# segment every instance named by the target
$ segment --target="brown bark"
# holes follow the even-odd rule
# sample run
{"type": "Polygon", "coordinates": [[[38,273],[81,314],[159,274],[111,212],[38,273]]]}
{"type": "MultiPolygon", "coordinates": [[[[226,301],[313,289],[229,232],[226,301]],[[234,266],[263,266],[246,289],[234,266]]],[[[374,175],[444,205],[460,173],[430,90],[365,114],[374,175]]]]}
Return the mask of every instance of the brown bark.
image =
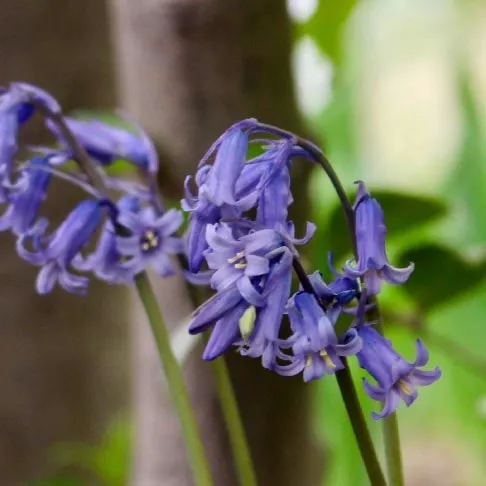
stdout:
{"type": "MultiPolygon", "coordinates": [[[[165,193],[180,196],[183,176],[193,172],[198,160],[213,140],[234,121],[251,116],[300,132],[303,127],[294,100],[289,60],[291,40],[289,24],[283,0],[141,0],[137,2],[126,0],[111,0],[121,105],[145,126],[161,148],[164,169],[161,181],[165,193]]],[[[232,373],[262,486],[315,484],[319,477],[320,467],[308,425],[308,391],[299,380],[283,379],[262,369],[256,362],[236,358],[231,360],[232,373]]],[[[191,485],[176,424],[176,418],[166,397],[158,397],[149,392],[157,387],[156,359],[150,339],[137,338],[136,356],[142,355],[147,367],[135,367],[136,399],[136,422],[139,445],[152,454],[136,461],[132,486],[191,485]],[[140,411],[152,409],[153,422],[144,420],[140,411]]],[[[212,447],[212,463],[218,485],[236,485],[234,477],[229,476],[231,460],[209,374],[209,365],[203,365],[198,353],[190,361],[186,370],[194,404],[203,427],[204,441],[212,447]]],[[[160,294],[163,310],[170,307],[176,294],[169,279],[160,284],[165,288],[160,294]]],[[[135,333],[144,333],[143,326],[136,326],[135,333]]]]}
{"type": "MultiPolygon", "coordinates": [[[[99,435],[108,418],[126,402],[126,327],[120,317],[119,290],[92,284],[88,298],[75,297],[59,289],[47,297],[36,296],[34,289],[35,270],[16,256],[12,235],[2,234],[0,238],[0,308],[2,313],[0,351],[0,484],[7,486],[22,484],[28,479],[43,477],[52,473],[54,467],[49,459],[50,447],[60,441],[94,441],[99,435]]],[[[110,107],[113,101],[113,77],[104,3],[97,0],[70,2],[58,0],[18,0],[3,3],[0,13],[0,80],[2,84],[15,80],[34,83],[52,92],[66,109],[110,107]]],[[[80,196],[62,182],[49,194],[48,211],[56,220],[62,217],[80,196]]],[[[35,129],[29,135],[36,136],[35,129]]]]}

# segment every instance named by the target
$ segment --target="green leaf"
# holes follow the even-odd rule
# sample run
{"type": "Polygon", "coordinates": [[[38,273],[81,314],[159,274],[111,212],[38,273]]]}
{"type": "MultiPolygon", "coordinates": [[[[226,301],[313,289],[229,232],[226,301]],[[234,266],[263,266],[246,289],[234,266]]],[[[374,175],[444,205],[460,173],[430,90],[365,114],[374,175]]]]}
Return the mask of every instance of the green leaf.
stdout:
{"type": "MultiPolygon", "coordinates": [[[[387,238],[391,239],[427,223],[431,222],[445,215],[447,209],[445,204],[440,200],[427,196],[421,196],[384,190],[371,190],[372,196],[377,199],[384,211],[387,228],[387,238]]],[[[351,253],[351,241],[343,211],[341,206],[336,206],[332,211],[327,228],[323,237],[324,246],[320,246],[319,251],[333,251],[336,261],[351,253]]]]}
{"type": "Polygon", "coordinates": [[[457,252],[449,248],[431,243],[426,245],[408,250],[398,257],[399,266],[404,266],[411,262],[415,262],[415,269],[409,280],[403,287],[421,309],[427,311],[440,304],[448,302],[479,285],[486,278],[486,258],[474,262],[467,260],[457,252]]]}
{"type": "Polygon", "coordinates": [[[307,34],[311,36],[321,50],[337,65],[342,58],[342,33],[347,21],[357,2],[356,0],[320,0],[319,5],[314,15],[304,24],[298,28],[298,34],[303,35],[307,34]]]}

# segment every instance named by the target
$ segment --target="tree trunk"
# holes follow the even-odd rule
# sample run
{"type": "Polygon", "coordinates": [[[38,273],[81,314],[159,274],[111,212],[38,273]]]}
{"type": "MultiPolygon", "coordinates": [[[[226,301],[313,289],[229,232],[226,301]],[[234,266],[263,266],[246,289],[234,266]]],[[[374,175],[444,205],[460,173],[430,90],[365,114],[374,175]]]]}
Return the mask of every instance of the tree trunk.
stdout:
{"type": "MultiPolygon", "coordinates": [[[[150,132],[160,148],[164,170],[160,179],[165,194],[180,197],[183,177],[193,172],[198,160],[216,137],[239,118],[255,117],[301,133],[302,125],[293,94],[290,66],[291,33],[284,2],[280,0],[159,0],[111,0],[114,29],[114,41],[118,64],[119,95],[122,106],[150,132]]],[[[258,363],[236,357],[229,361],[239,401],[251,444],[261,486],[314,485],[320,476],[321,468],[308,421],[309,389],[298,379],[283,379],[261,368],[258,363]]],[[[136,346],[135,373],[137,444],[150,454],[136,459],[132,486],[191,485],[175,415],[168,399],[153,392],[160,382],[161,374],[144,318],[134,328],[136,346]],[[149,408],[153,419],[146,419],[149,408]]],[[[186,370],[191,393],[203,431],[204,439],[211,449],[211,459],[217,485],[237,484],[230,467],[231,459],[210,376],[210,366],[203,363],[198,352],[190,360],[186,370]]],[[[174,309],[174,282],[169,279],[158,283],[162,288],[159,294],[163,310],[174,309]]],[[[187,315],[188,309],[179,309],[176,320],[170,320],[169,325],[187,315]]]]}
{"type": "MultiPolygon", "coordinates": [[[[97,439],[108,419],[126,403],[127,375],[125,368],[127,349],[127,328],[120,312],[120,291],[92,283],[88,298],[73,296],[57,289],[53,295],[40,297],[35,294],[34,281],[36,270],[15,255],[15,240],[8,234],[0,234],[0,306],[2,313],[0,351],[0,484],[7,486],[24,484],[27,479],[40,478],[55,473],[56,466],[51,463],[50,447],[60,441],[93,441],[97,439]]],[[[65,109],[111,107],[114,97],[112,68],[104,2],[97,0],[66,2],[58,0],[19,0],[4,3],[0,12],[0,80],[2,84],[13,80],[31,82],[48,90],[59,99],[65,109]]],[[[49,193],[48,214],[58,221],[75,203],[78,197],[66,183],[60,183],[49,193]]],[[[35,130],[29,130],[32,137],[40,133],[35,130]]]]}

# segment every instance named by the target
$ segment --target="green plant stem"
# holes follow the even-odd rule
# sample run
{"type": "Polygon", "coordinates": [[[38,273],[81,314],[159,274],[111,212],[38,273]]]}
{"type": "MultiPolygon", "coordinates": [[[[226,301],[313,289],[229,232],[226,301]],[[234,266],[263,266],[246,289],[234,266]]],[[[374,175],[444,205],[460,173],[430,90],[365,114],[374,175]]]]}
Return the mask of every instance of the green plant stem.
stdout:
{"type": "MultiPolygon", "coordinates": [[[[366,423],[348,364],[346,358],[341,358],[344,368],[336,373],[336,378],[356,440],[360,454],[366,469],[370,482],[372,486],[386,486],[385,479],[374,446],[373,442],[366,423]]],[[[303,288],[306,292],[314,294],[317,301],[322,305],[303,267],[298,259],[294,257],[293,264],[294,270],[303,288]]]]}
{"type": "Polygon", "coordinates": [[[396,411],[384,419],[383,430],[388,477],[389,484],[395,486],[404,486],[404,480],[402,458],[400,444],[398,421],[396,411]]]}
{"type": "MultiPolygon", "coordinates": [[[[400,444],[400,440],[397,413],[394,412],[383,419],[383,431],[388,478],[389,484],[395,486],[404,486],[404,481],[402,457],[400,444]]],[[[382,322],[380,308],[375,298],[375,307],[370,312],[372,320],[376,320],[375,326],[378,332],[384,336],[384,327],[382,322]]]]}
{"type": "Polygon", "coordinates": [[[249,446],[239,411],[237,402],[232,385],[228,369],[224,359],[222,356],[212,362],[213,374],[217,390],[231,445],[240,486],[257,486],[257,481],[249,446]]]}
{"type": "Polygon", "coordinates": [[[213,482],[202,442],[200,437],[199,430],[190,402],[181,369],[172,351],[169,334],[166,328],[154,293],[147,275],[144,271],[135,278],[136,287],[151,327],[156,344],[160,360],[163,366],[167,382],[175,409],[179,417],[182,433],[186,447],[195,485],[200,486],[212,486],[213,482]]]}
{"type": "MultiPolygon", "coordinates": [[[[360,404],[349,367],[345,358],[341,358],[344,365],[344,369],[337,372],[336,377],[340,390],[357,442],[358,447],[366,469],[371,486],[386,486],[386,482],[382,471],[379,462],[360,404]]],[[[394,482],[389,485],[398,486],[394,482]]]]}

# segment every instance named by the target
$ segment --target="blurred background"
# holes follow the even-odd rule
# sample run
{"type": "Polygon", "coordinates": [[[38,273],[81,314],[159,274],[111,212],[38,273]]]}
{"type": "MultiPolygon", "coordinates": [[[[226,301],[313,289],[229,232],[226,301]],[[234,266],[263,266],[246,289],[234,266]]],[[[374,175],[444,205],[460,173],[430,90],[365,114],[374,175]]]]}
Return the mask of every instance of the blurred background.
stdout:
{"type": "MultiPolygon", "coordinates": [[[[486,2],[476,0],[286,0],[118,0],[73,2],[57,0],[20,1],[3,4],[0,14],[0,82],[27,81],[52,91],[68,112],[75,109],[92,110],[104,117],[115,108],[122,108],[141,123],[155,139],[162,159],[161,187],[176,202],[181,196],[181,181],[220,132],[236,120],[252,116],[305,135],[322,145],[350,193],[355,179],[364,179],[384,206],[389,232],[389,255],[393,263],[416,261],[416,271],[404,289],[386,289],[381,301],[389,336],[407,359],[414,359],[414,340],[419,334],[429,346],[431,366],[440,365],[444,376],[433,387],[420,390],[419,400],[409,409],[399,409],[407,485],[478,486],[486,484],[486,215],[486,2]]],[[[0,486],[120,486],[191,485],[177,423],[163,389],[162,377],[145,322],[126,291],[93,284],[86,300],[57,290],[51,296],[39,298],[33,291],[35,271],[15,257],[11,237],[0,235],[0,303],[2,314],[0,349],[0,486]]],[[[331,378],[305,386],[297,379],[280,379],[247,360],[230,357],[231,369],[262,486],[308,485],[365,486],[367,481],[336,384],[331,378]]],[[[326,270],[327,251],[334,250],[338,259],[347,257],[348,241],[333,190],[320,171],[295,165],[294,220],[317,222],[319,230],[305,258],[306,268],[326,270]]],[[[219,486],[236,485],[219,410],[212,388],[209,365],[201,366],[197,349],[185,369],[219,486]]],[[[180,280],[157,283],[167,321],[173,326],[191,311],[180,280]]],[[[63,185],[49,204],[54,217],[77,198],[63,185]]],[[[368,417],[377,404],[362,396],[368,417]]],[[[372,423],[373,434],[380,442],[380,426],[372,423]]],[[[361,370],[355,368],[356,385],[361,389],[361,370]]]]}

